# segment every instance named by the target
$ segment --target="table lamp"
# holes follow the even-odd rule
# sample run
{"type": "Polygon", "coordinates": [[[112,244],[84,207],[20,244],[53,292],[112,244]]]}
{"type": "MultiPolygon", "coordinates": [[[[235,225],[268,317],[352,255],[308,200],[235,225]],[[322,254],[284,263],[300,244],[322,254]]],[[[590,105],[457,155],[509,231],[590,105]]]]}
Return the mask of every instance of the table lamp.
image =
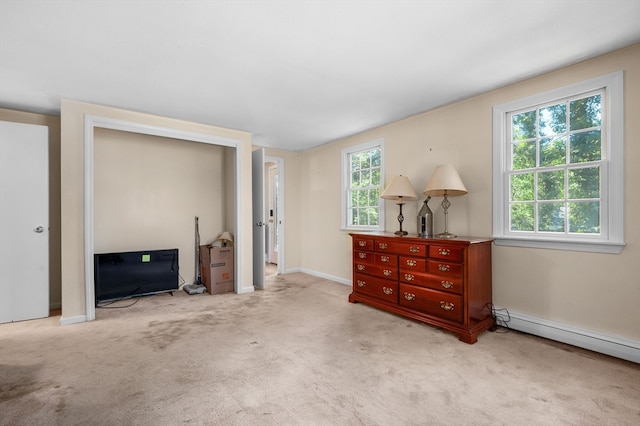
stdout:
{"type": "Polygon", "coordinates": [[[398,218],[399,226],[399,230],[394,233],[397,235],[406,235],[409,233],[402,230],[402,224],[404,220],[402,209],[403,204],[408,200],[416,200],[418,199],[413,187],[410,182],[408,177],[400,175],[395,177],[383,192],[380,197],[384,199],[396,200],[396,202],[399,206],[399,213],[398,218]]]}
{"type": "Polygon", "coordinates": [[[437,235],[438,238],[454,238],[457,236],[448,232],[448,209],[451,204],[448,199],[448,196],[457,196],[467,194],[467,190],[454,167],[450,164],[445,164],[437,167],[435,171],[428,182],[423,194],[430,196],[443,196],[444,198],[441,204],[444,210],[444,232],[437,235]]]}

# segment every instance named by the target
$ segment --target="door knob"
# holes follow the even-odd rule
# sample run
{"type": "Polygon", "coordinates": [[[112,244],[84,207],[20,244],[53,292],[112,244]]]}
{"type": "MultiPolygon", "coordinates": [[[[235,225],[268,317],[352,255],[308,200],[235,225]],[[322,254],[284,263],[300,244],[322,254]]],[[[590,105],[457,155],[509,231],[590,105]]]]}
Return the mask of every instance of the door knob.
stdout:
{"type": "Polygon", "coordinates": [[[44,227],[42,226],[36,226],[38,227],[34,228],[34,232],[39,233],[43,233],[44,231],[44,227]]]}

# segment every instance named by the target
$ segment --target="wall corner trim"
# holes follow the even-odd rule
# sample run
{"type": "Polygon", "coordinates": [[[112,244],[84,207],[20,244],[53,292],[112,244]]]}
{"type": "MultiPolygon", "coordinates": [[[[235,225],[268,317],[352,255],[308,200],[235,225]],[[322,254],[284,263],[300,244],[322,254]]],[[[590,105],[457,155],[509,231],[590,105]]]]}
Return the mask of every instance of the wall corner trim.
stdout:
{"type": "Polygon", "coordinates": [[[60,325],[62,326],[66,325],[70,325],[85,322],[87,322],[87,318],[86,315],[78,315],[80,316],[66,317],[61,317],[59,321],[60,325]]]}

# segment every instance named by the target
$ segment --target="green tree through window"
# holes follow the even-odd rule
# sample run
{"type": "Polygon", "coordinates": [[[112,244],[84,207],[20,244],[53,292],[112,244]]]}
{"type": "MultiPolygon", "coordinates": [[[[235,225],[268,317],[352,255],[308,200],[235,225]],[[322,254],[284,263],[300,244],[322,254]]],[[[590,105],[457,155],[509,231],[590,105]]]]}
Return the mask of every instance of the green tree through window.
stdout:
{"type": "Polygon", "coordinates": [[[380,139],[343,149],[342,153],[343,159],[343,214],[342,225],[344,229],[384,230],[383,205],[380,197],[384,180],[383,169],[383,140],[380,139]]]}
{"type": "Polygon", "coordinates": [[[512,232],[526,232],[560,234],[599,234],[601,230],[600,205],[602,201],[601,184],[603,142],[602,137],[602,90],[577,97],[564,99],[555,103],[511,114],[510,123],[511,167],[508,171],[510,191],[509,227],[512,232]]]}
{"type": "Polygon", "coordinates": [[[608,253],[621,253],[624,244],[624,71],[617,71],[493,106],[493,180],[492,201],[493,237],[496,245],[608,253]]]}
{"type": "Polygon", "coordinates": [[[350,215],[349,224],[357,226],[379,226],[379,220],[380,176],[381,157],[379,148],[359,152],[350,155],[350,168],[351,172],[350,189],[350,215]]]}

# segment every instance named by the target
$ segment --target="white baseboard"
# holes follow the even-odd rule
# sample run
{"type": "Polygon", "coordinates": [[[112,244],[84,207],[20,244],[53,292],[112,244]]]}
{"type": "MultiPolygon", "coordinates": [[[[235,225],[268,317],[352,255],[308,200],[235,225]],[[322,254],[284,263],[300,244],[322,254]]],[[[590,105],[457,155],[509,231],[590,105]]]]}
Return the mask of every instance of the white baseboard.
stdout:
{"type": "MultiPolygon", "coordinates": [[[[582,329],[565,324],[514,312],[509,312],[510,320],[507,324],[509,328],[553,340],[634,362],[640,364],[640,342],[615,336],[607,335],[590,330],[582,329]]],[[[495,307],[497,317],[504,319],[504,315],[499,311],[504,308],[495,307]]]]}
{"type": "Polygon", "coordinates": [[[84,322],[88,321],[86,315],[81,315],[79,316],[69,317],[66,318],[61,316],[60,323],[61,326],[75,324],[84,322]]]}
{"type": "Polygon", "coordinates": [[[341,284],[352,286],[352,283],[351,279],[345,279],[340,277],[334,276],[327,274],[303,268],[298,268],[294,270],[289,270],[286,272],[301,272],[310,275],[337,282],[341,284]]]}

